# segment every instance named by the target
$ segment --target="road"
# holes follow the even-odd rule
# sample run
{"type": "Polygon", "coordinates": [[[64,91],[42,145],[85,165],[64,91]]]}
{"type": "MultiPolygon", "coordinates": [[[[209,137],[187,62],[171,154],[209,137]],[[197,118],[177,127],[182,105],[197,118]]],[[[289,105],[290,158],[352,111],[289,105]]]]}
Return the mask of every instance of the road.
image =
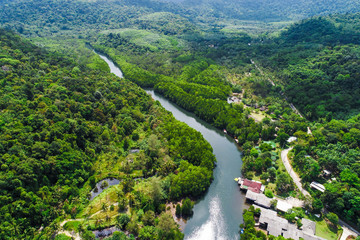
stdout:
{"type": "Polygon", "coordinates": [[[281,158],[284,165],[287,171],[293,180],[296,185],[303,194],[305,196],[310,196],[310,195],[302,186],[300,177],[299,177],[293,169],[289,161],[288,156],[287,156],[289,151],[293,149],[293,147],[286,149],[281,152],[281,158]]]}
{"type": "MultiPolygon", "coordinates": [[[[304,195],[305,196],[310,196],[310,194],[302,187],[301,180],[292,167],[287,156],[289,151],[290,151],[294,148],[292,147],[282,151],[281,154],[282,161],[287,171],[292,178],[296,185],[299,189],[304,195]]],[[[340,240],[346,240],[348,236],[352,235],[356,237],[356,236],[360,235],[360,233],[349,225],[340,219],[339,220],[339,225],[343,228],[343,232],[341,237],[340,240]]],[[[325,210],[325,215],[327,212],[327,210],[325,210]]]]}

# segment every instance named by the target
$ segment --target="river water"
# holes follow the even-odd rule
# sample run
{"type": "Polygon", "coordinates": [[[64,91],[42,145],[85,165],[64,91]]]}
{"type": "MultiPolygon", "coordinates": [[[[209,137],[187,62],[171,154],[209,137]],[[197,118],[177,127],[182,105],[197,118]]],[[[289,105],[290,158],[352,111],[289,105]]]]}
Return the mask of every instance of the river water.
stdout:
{"type": "MultiPolygon", "coordinates": [[[[237,184],[234,180],[235,177],[239,177],[242,163],[241,158],[241,152],[232,138],[198,118],[193,114],[186,111],[174,104],[152,90],[146,90],[155,100],[159,101],[164,108],[172,113],[176,119],[185,123],[200,132],[211,145],[217,160],[217,166],[214,171],[214,180],[211,185],[206,194],[194,207],[194,214],[192,218],[188,220],[184,229],[185,239],[190,240],[224,240],[239,239],[239,224],[243,222],[242,213],[245,203],[245,196],[240,192],[237,184]]],[[[120,77],[123,76],[120,69],[110,60],[106,56],[99,54],[109,65],[112,73],[120,77]]]]}

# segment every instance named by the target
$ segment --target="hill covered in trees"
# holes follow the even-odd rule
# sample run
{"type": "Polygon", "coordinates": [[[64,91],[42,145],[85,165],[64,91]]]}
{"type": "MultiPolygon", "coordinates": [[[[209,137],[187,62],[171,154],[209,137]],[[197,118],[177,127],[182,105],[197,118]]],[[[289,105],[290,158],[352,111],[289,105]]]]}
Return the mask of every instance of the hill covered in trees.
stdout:
{"type": "Polygon", "coordinates": [[[58,230],[60,220],[67,216],[81,217],[97,208],[91,207],[90,192],[97,182],[108,177],[118,178],[122,183],[121,187],[111,188],[114,203],[120,202],[123,207],[110,210],[103,206],[104,211],[109,221],[99,222],[92,216],[85,218],[81,228],[75,228],[87,239],[92,236],[91,230],[118,224],[124,229],[131,222],[126,230],[137,235],[142,223],[135,213],[140,210],[153,216],[151,221],[146,224],[149,235],[160,235],[164,239],[182,237],[171,217],[164,216],[164,200],[177,200],[187,197],[199,197],[210,184],[215,161],[211,147],[198,132],[177,121],[161,107],[154,103],[144,91],[132,83],[105,72],[78,65],[71,59],[48,52],[5,30],[0,30],[0,77],[1,81],[0,122],[0,189],[0,231],[1,239],[13,239],[32,238],[47,239],[58,230]],[[142,178],[153,183],[145,191],[136,184],[134,178],[142,178]],[[118,216],[122,214],[130,220],[124,224],[118,216]],[[147,191],[153,188],[158,190],[157,196],[147,191]],[[196,186],[192,186],[193,180],[200,181],[196,186]],[[130,149],[138,149],[135,155],[130,149]],[[154,221],[159,215],[160,221],[154,221]],[[181,178],[184,173],[188,178],[181,178]],[[45,228],[40,233],[39,228],[45,228]]]}
{"type": "Polygon", "coordinates": [[[0,63],[1,93],[0,108],[2,112],[0,124],[1,190],[1,233],[8,237],[36,233],[39,228],[53,222],[47,233],[53,233],[64,215],[86,219],[85,226],[75,221],[75,230],[87,235],[92,230],[116,224],[124,230],[143,236],[159,234],[163,237],[181,237],[174,224],[168,232],[164,227],[164,201],[189,197],[198,198],[211,182],[214,159],[210,147],[198,133],[177,122],[135,85],[131,81],[143,87],[150,87],[220,129],[226,129],[240,144],[244,153],[243,173],[250,178],[258,178],[266,184],[276,184],[285,179],[289,187],[278,194],[297,194],[266,141],[276,141],[284,148],[288,137],[294,135],[300,140],[293,152],[293,164],[296,169],[307,169],[300,174],[306,188],[313,179],[326,185],[326,193],[311,192],[317,201],[312,204],[316,207],[328,206],[351,223],[359,224],[359,150],[359,72],[359,14],[349,13],[310,18],[291,25],[280,32],[251,36],[229,24],[228,19],[239,21],[251,20],[272,21],[289,21],[319,14],[359,11],[358,3],[353,1],[286,1],[229,1],[225,2],[209,1],[64,1],[19,1],[0,2],[0,24],[32,38],[36,43],[58,49],[56,45],[68,46],[67,53],[77,48],[78,61],[46,51],[2,30],[0,63]],[[115,211],[107,211],[110,206],[98,207],[101,203],[88,201],[88,195],[96,182],[108,176],[123,180],[121,185],[106,192],[115,211]],[[83,46],[88,42],[98,50],[110,56],[122,69],[127,80],[121,80],[99,69],[108,69],[83,46]],[[319,174],[326,169],[330,169],[337,180],[330,183],[319,174]],[[235,93],[242,103],[229,104],[226,97],[235,93]],[[305,118],[295,114],[289,106],[293,102],[305,118]],[[99,214],[108,221],[102,222],[93,215],[99,214]],[[131,149],[140,149],[140,154],[130,154],[131,149]],[[137,177],[147,178],[143,182],[136,184],[137,177]],[[198,187],[192,188],[192,183],[200,179],[198,187]],[[306,134],[308,125],[313,131],[313,135],[306,134]]]}
{"type": "Polygon", "coordinates": [[[318,17],[305,20],[291,26],[278,37],[271,41],[255,47],[256,58],[261,61],[262,66],[266,67],[273,71],[279,80],[279,84],[283,85],[285,92],[291,102],[298,106],[308,119],[314,120],[329,115],[338,118],[345,118],[349,115],[358,113],[359,97],[359,79],[357,62],[359,53],[358,50],[360,35],[360,14],[348,14],[346,15],[335,15],[327,17],[318,17]]]}

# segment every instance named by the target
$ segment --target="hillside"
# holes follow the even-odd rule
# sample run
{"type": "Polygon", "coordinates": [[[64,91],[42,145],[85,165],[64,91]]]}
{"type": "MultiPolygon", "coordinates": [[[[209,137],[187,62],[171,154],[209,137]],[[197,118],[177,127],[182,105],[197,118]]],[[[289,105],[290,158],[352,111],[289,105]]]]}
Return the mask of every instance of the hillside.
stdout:
{"type": "Polygon", "coordinates": [[[250,0],[227,0],[223,1],[217,0],[197,0],[193,1],[189,0],[177,1],[169,1],[167,2],[179,2],[181,6],[183,6],[195,9],[200,12],[198,19],[204,20],[206,17],[218,19],[223,18],[255,21],[276,22],[287,21],[291,20],[294,21],[318,15],[328,15],[334,13],[352,13],[360,11],[360,3],[355,1],[347,0],[344,1],[340,0],[325,1],[327,0],[297,0],[281,1],[277,0],[273,1],[267,0],[258,0],[254,1],[250,0]]]}
{"type": "Polygon", "coordinates": [[[117,224],[120,215],[132,221],[127,231],[137,234],[142,223],[135,215],[139,209],[153,217],[147,224],[153,234],[178,239],[182,237],[171,217],[165,212],[164,202],[170,200],[180,200],[186,197],[200,197],[211,182],[215,159],[210,145],[205,141],[200,133],[177,121],[159,105],[155,104],[144,91],[132,83],[105,72],[78,65],[71,59],[54,53],[50,53],[7,31],[0,29],[0,112],[0,196],[0,239],[47,239],[58,231],[60,220],[68,218],[83,218],[82,228],[75,228],[84,236],[92,236],[91,230],[100,229],[117,224]],[[91,191],[97,182],[108,177],[120,179],[121,184],[109,189],[101,196],[107,198],[107,205],[102,207],[106,221],[97,222],[98,218],[86,215],[101,212],[96,208],[99,198],[90,201],[91,191]],[[173,227],[162,228],[162,219],[173,227]],[[188,187],[193,181],[200,181],[196,187],[188,187]],[[155,216],[160,218],[160,226],[154,223],[155,216]],[[186,180],[179,180],[185,171],[187,176],[186,180]],[[148,191],[157,188],[157,195],[148,191]],[[137,149],[134,154],[130,149],[137,149]],[[143,179],[135,182],[134,178],[143,179]],[[115,207],[120,202],[122,207],[115,207]],[[145,189],[138,186],[147,186],[145,189]]]}
{"type": "Polygon", "coordinates": [[[358,47],[360,43],[360,14],[347,14],[345,15],[334,15],[326,17],[318,17],[305,20],[290,26],[287,30],[283,31],[281,35],[262,46],[255,46],[256,58],[260,60],[263,66],[268,68],[273,71],[283,86],[286,94],[291,102],[295,104],[308,119],[314,120],[327,116],[337,118],[346,118],[359,112],[359,70],[357,65],[359,52],[358,47]]]}

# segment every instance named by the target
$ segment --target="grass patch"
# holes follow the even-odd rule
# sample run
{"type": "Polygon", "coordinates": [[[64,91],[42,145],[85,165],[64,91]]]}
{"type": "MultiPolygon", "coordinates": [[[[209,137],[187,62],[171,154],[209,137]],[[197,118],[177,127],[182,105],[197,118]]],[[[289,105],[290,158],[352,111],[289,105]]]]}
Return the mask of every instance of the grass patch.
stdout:
{"type": "Polygon", "coordinates": [[[116,204],[118,199],[117,192],[121,191],[122,187],[121,185],[113,185],[106,189],[99,195],[92,200],[90,204],[79,213],[77,217],[79,218],[83,218],[86,216],[91,216],[100,211],[102,211],[102,206],[105,202],[108,208],[108,212],[109,210],[110,205],[116,204]]]}
{"type": "Polygon", "coordinates": [[[58,234],[60,235],[56,235],[55,240],[71,240],[72,238],[64,234],[58,234]]]}
{"type": "Polygon", "coordinates": [[[157,51],[161,49],[172,49],[180,45],[183,45],[179,39],[176,39],[176,40],[172,37],[165,36],[165,35],[152,32],[145,30],[126,28],[122,29],[118,29],[106,30],[101,32],[102,34],[106,34],[113,33],[118,34],[122,37],[139,46],[146,47],[150,49],[152,51],[157,51]]]}
{"type": "Polygon", "coordinates": [[[79,224],[80,226],[80,221],[70,221],[66,223],[65,224],[63,227],[65,230],[72,231],[77,231],[78,229],[79,224]]]}
{"type": "Polygon", "coordinates": [[[341,229],[339,226],[336,228],[332,227],[334,226],[329,226],[325,220],[324,219],[320,221],[317,221],[316,224],[316,235],[324,238],[330,240],[334,240],[338,239],[338,235],[341,231],[341,229]]]}

